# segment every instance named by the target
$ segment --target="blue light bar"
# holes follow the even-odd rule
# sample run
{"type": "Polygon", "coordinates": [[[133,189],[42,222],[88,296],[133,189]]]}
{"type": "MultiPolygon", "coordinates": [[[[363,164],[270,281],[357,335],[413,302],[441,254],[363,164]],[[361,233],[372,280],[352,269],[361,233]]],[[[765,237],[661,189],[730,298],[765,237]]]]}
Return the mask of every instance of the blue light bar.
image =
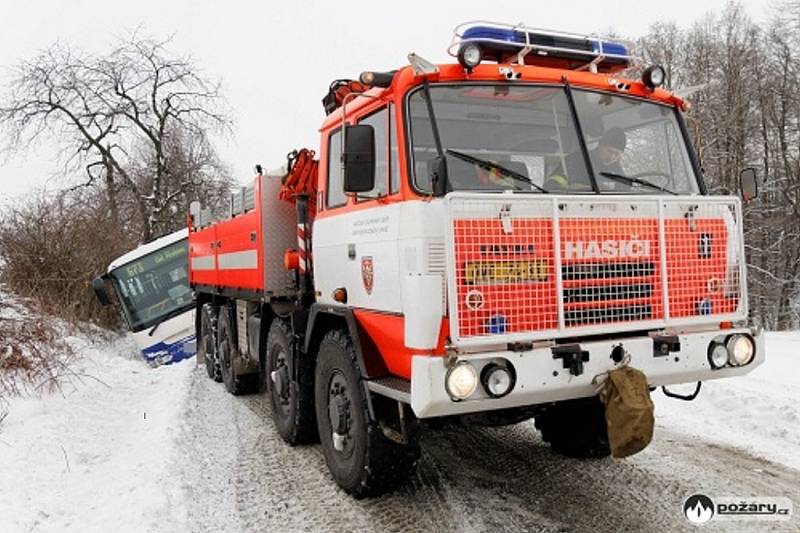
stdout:
{"type": "Polygon", "coordinates": [[[594,61],[598,71],[609,72],[623,70],[631,66],[634,58],[629,51],[629,45],[622,41],[603,38],[593,35],[578,34],[488,22],[477,21],[463,24],[456,28],[453,41],[447,51],[452,55],[456,55],[459,48],[468,42],[479,44],[483,57],[503,62],[513,60],[527,64],[537,64],[547,66],[553,66],[560,62],[562,67],[571,68],[580,68],[594,61]]]}

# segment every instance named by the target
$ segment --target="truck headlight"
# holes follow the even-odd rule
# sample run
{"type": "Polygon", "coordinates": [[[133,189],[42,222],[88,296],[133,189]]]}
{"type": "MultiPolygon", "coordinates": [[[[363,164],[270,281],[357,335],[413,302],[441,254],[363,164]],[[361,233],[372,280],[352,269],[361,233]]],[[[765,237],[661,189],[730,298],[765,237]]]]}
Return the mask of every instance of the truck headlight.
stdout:
{"type": "Polygon", "coordinates": [[[729,353],[729,363],[733,366],[742,366],[751,362],[755,353],[755,346],[751,336],[740,334],[730,335],[726,343],[726,346],[729,353]]]}
{"type": "Polygon", "coordinates": [[[483,368],[481,372],[481,382],[488,395],[494,398],[499,398],[508,394],[514,386],[515,382],[515,374],[513,368],[502,364],[490,363],[483,368]]]}
{"type": "Polygon", "coordinates": [[[712,342],[709,346],[708,355],[708,359],[712,369],[718,369],[724,367],[728,363],[729,357],[729,352],[724,344],[717,342],[712,342]]]}
{"type": "Polygon", "coordinates": [[[476,370],[473,365],[465,361],[462,361],[451,367],[446,376],[446,390],[453,400],[458,401],[465,400],[475,392],[478,382],[478,375],[476,370]]]}

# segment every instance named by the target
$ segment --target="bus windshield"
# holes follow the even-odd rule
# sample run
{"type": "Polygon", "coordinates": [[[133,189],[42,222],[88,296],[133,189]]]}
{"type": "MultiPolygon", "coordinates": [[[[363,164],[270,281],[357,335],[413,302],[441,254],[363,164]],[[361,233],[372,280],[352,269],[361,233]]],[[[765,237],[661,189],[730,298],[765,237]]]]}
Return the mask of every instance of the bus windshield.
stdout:
{"type": "Polygon", "coordinates": [[[192,307],[192,295],[188,284],[187,261],[187,240],[184,239],[114,269],[110,274],[122,305],[125,316],[132,331],[136,332],[159,323],[163,319],[176,315],[192,307]]]}
{"type": "MultiPolygon", "coordinates": [[[[637,194],[696,194],[700,191],[675,108],[637,98],[572,88],[574,112],[565,87],[560,85],[499,84],[495,85],[430,86],[431,102],[447,164],[449,190],[493,191],[512,190],[527,192],[637,194]]],[[[422,193],[431,194],[431,178],[438,153],[424,90],[418,89],[409,96],[408,113],[414,186],[422,193]]]]}

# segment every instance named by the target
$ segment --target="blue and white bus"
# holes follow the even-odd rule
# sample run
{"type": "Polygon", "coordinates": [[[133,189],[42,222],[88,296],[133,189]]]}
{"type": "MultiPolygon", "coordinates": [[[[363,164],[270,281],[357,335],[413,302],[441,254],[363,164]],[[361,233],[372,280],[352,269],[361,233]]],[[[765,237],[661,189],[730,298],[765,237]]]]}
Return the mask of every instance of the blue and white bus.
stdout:
{"type": "Polygon", "coordinates": [[[100,302],[106,305],[112,303],[106,290],[108,281],[116,295],[126,322],[145,360],[153,366],[173,363],[195,355],[196,349],[194,326],[194,305],[188,278],[187,229],[183,229],[142,245],[111,262],[106,274],[94,280],[93,287],[100,302]]]}

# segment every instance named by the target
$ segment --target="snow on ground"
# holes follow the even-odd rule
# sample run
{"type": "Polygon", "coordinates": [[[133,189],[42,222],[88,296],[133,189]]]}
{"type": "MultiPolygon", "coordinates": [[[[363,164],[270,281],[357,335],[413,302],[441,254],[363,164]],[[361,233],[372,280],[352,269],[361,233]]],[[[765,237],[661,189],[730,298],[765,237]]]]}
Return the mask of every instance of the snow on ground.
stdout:
{"type": "Polygon", "coordinates": [[[9,414],[0,427],[0,532],[50,531],[115,532],[180,531],[181,515],[179,480],[169,478],[167,465],[178,440],[173,437],[177,415],[184,399],[194,361],[153,370],[135,357],[137,349],[129,339],[96,345],[71,338],[83,356],[62,392],[40,398],[14,398],[9,402],[9,414]]]}
{"type": "MultiPolygon", "coordinates": [[[[192,502],[216,502],[234,489],[263,496],[263,481],[276,475],[273,466],[267,478],[252,478],[252,487],[231,486],[236,447],[240,445],[255,449],[266,431],[272,432],[271,426],[255,415],[243,420],[241,400],[225,394],[218,383],[199,388],[192,380],[206,380],[192,359],[175,365],[151,369],[137,359],[135,345],[126,339],[94,345],[84,341],[77,348],[81,355],[75,375],[60,393],[38,398],[15,398],[9,402],[10,414],[0,425],[0,532],[168,532],[193,530],[192,502]],[[215,478],[199,465],[206,447],[214,448],[206,453],[226,465],[215,478]],[[212,390],[214,409],[201,415],[204,391],[212,390]],[[190,412],[205,417],[203,425],[188,425],[180,419],[190,412]],[[187,433],[193,426],[208,434],[198,441],[187,433]],[[252,444],[231,443],[239,437],[252,444]]],[[[706,442],[738,447],[751,454],[800,469],[800,332],[768,334],[766,363],[748,376],[705,383],[699,399],[689,404],[654,393],[658,426],[655,438],[659,442],[659,430],[670,436],[687,435],[674,451],[704,446],[706,442]]],[[[278,447],[301,468],[309,455],[322,462],[314,448],[293,449],[278,447]]],[[[225,530],[238,531],[235,508],[219,515],[225,530]]],[[[619,462],[619,469],[645,468],[654,457],[642,453],[640,462],[619,462]]],[[[322,466],[314,474],[322,477],[324,492],[332,490],[322,466]]],[[[218,506],[210,505],[208,514],[221,514],[218,506]]],[[[239,472],[239,477],[250,479],[248,473],[239,472]]]]}
{"type": "MultiPolygon", "coordinates": [[[[767,358],[765,363],[748,375],[705,382],[697,399],[689,403],[668,398],[659,392],[653,392],[657,426],[696,436],[705,441],[740,448],[753,455],[784,464],[800,471],[800,331],[790,332],[771,332],[767,334],[766,352],[767,358]]],[[[669,387],[673,391],[687,393],[694,390],[694,386],[685,385],[680,387],[669,387]]]]}

